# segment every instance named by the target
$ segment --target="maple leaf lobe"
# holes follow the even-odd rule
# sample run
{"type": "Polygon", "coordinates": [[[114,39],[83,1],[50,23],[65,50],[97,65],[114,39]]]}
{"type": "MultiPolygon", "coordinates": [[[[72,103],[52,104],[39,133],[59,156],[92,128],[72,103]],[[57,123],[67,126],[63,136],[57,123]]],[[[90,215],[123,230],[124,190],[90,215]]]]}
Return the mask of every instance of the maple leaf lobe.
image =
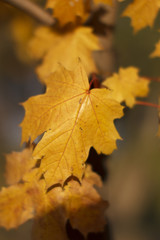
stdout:
{"type": "Polygon", "coordinates": [[[28,148],[26,149],[25,149],[21,152],[13,152],[10,154],[6,154],[6,173],[5,175],[7,184],[11,184],[9,185],[15,184],[22,180],[25,173],[31,169],[32,165],[32,160],[31,158],[32,154],[32,150],[28,148]]]}
{"type": "Polygon", "coordinates": [[[143,28],[147,26],[148,26],[152,27],[155,19],[159,10],[160,6],[160,1],[158,0],[134,0],[133,2],[128,5],[128,6],[124,11],[122,15],[122,16],[126,16],[131,18],[131,22],[134,29],[134,32],[137,32],[143,28]]]}
{"type": "Polygon", "coordinates": [[[110,95],[111,94],[113,98],[119,102],[121,102],[125,101],[127,106],[132,107],[134,106],[136,97],[146,97],[149,91],[149,81],[148,79],[143,77],[139,77],[138,72],[139,71],[137,68],[133,67],[129,67],[127,68],[121,68],[119,69],[119,73],[114,73],[113,76],[110,77],[106,79],[102,84],[110,89],[111,89],[110,95]]]}
{"type": "Polygon", "coordinates": [[[92,51],[100,50],[101,48],[98,42],[98,38],[92,33],[92,29],[88,27],[79,27],[72,31],[65,34],[61,34],[54,31],[49,28],[43,28],[38,28],[35,33],[35,37],[31,40],[30,45],[30,51],[34,57],[38,58],[38,59],[43,57],[43,61],[41,65],[37,67],[37,72],[39,77],[41,81],[46,83],[48,76],[52,73],[57,70],[58,67],[57,62],[61,62],[63,66],[69,70],[73,70],[76,66],[77,62],[77,57],[80,57],[83,62],[87,74],[97,71],[92,55],[92,51]]]}

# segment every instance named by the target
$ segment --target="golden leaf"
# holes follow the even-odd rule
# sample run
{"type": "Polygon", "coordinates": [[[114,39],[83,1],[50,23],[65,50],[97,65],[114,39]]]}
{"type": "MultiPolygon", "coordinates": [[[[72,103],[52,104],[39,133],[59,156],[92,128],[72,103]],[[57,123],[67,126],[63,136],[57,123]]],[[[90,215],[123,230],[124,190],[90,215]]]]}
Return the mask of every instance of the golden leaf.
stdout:
{"type": "Polygon", "coordinates": [[[137,68],[133,67],[129,67],[125,69],[124,68],[120,68],[119,73],[114,73],[113,76],[110,77],[106,79],[102,84],[112,90],[111,93],[112,97],[119,102],[125,101],[127,106],[132,107],[135,103],[135,98],[138,97],[143,97],[147,96],[149,89],[148,84],[149,86],[149,80],[145,78],[141,77],[139,77],[138,72],[139,71],[137,68]]]}
{"type": "Polygon", "coordinates": [[[64,204],[63,196],[61,195],[65,194],[65,190],[64,189],[63,191],[61,187],[56,187],[47,193],[44,180],[40,180],[42,181],[39,181],[39,187],[37,190],[36,194],[34,195],[34,199],[35,215],[33,227],[33,239],[36,240],[42,239],[53,240],[51,239],[57,240],[62,239],[66,240],[68,239],[65,226],[66,224],[67,218],[64,204]]]}
{"type": "Polygon", "coordinates": [[[34,215],[34,197],[37,192],[37,184],[36,177],[37,169],[33,169],[34,163],[32,157],[32,149],[27,148],[20,152],[14,152],[10,154],[6,155],[7,166],[6,171],[6,176],[8,184],[14,184],[7,188],[3,188],[0,192],[0,225],[8,229],[17,227],[33,217],[34,215]],[[24,179],[26,175],[30,181],[25,182],[24,179]],[[22,180],[22,183],[15,184],[21,180],[22,180]]]}
{"type": "Polygon", "coordinates": [[[53,14],[54,17],[58,19],[61,26],[63,26],[67,24],[68,23],[72,22],[76,22],[78,16],[79,17],[82,19],[86,19],[87,16],[85,7],[84,0],[47,0],[46,7],[54,9],[53,14]]]}
{"type": "Polygon", "coordinates": [[[79,230],[86,237],[89,232],[100,232],[104,230],[105,221],[104,216],[104,211],[107,206],[108,205],[106,201],[103,201],[97,192],[92,186],[92,185],[96,185],[100,187],[101,187],[102,183],[100,178],[96,173],[92,172],[91,167],[87,165],[87,168],[85,172],[85,178],[83,179],[81,187],[79,187],[77,182],[73,181],[68,184],[65,189],[66,191],[66,198],[65,203],[68,215],[68,217],[70,220],[72,227],[79,230]],[[97,221],[98,218],[98,223],[97,221]]]}
{"type": "MultiPolygon", "coordinates": [[[[47,0],[46,7],[49,8],[54,9],[53,14],[54,17],[58,19],[61,26],[63,26],[67,24],[68,23],[84,22],[87,18],[92,8],[92,1],[89,0],[47,0]],[[79,20],[78,18],[79,16],[79,20]]],[[[97,4],[101,4],[99,3],[106,4],[112,6],[113,2],[113,0],[93,0],[94,3],[97,4]]]]}
{"type": "MultiPolygon", "coordinates": [[[[80,230],[85,236],[90,232],[98,232],[103,230],[105,224],[104,211],[106,209],[107,205],[106,201],[102,200],[100,196],[92,185],[101,186],[102,182],[97,174],[92,172],[91,167],[87,166],[83,180],[81,185],[72,179],[68,183],[63,189],[60,187],[55,187],[47,193],[44,179],[35,182],[35,178],[32,178],[30,183],[26,183],[26,182],[2,189],[0,193],[0,225],[8,229],[17,227],[29,219],[34,218],[34,239],[48,239],[46,240],[55,239],[55,240],[62,239],[67,239],[66,226],[65,226],[68,219],[70,220],[72,226],[80,230]],[[94,220],[99,219],[98,223],[94,220]]],[[[17,155],[19,159],[18,153],[17,155]]]]}
{"type": "Polygon", "coordinates": [[[102,200],[98,193],[94,188],[93,185],[102,185],[101,181],[98,175],[92,172],[92,171],[89,165],[86,170],[86,174],[80,187],[79,183],[73,180],[69,181],[67,185],[64,188],[64,190],[58,187],[54,188],[46,194],[41,193],[37,195],[36,202],[37,200],[36,209],[36,219],[34,229],[34,239],[56,239],[54,240],[63,239],[67,239],[65,225],[68,218],[72,226],[72,227],[77,229],[86,236],[90,232],[98,232],[103,231],[105,223],[104,211],[108,205],[106,201],[102,200]],[[90,182],[90,178],[93,180],[90,182]],[[98,219],[98,222],[95,220],[98,219]]]}
{"type": "Polygon", "coordinates": [[[30,47],[30,51],[35,57],[39,58],[44,57],[42,64],[37,68],[37,72],[42,82],[46,81],[44,79],[57,69],[58,65],[57,62],[60,62],[66,69],[73,70],[75,66],[77,57],[80,57],[82,60],[85,68],[88,74],[92,72],[96,72],[96,69],[92,55],[92,50],[98,50],[101,48],[98,44],[98,40],[96,36],[92,34],[92,29],[87,27],[80,27],[76,29],[72,32],[70,32],[63,34],[59,34],[47,28],[39,28],[35,34],[35,38],[31,42],[30,47]]]}
{"type": "Polygon", "coordinates": [[[81,62],[78,62],[76,68],[73,72],[67,70],[60,65],[58,71],[48,77],[47,82],[47,90],[45,94],[30,98],[27,102],[23,103],[26,113],[23,122],[21,123],[22,131],[22,142],[27,141],[30,137],[32,142],[39,135],[45,132],[43,137],[36,147],[33,153],[35,160],[42,159],[40,169],[44,175],[48,187],[53,184],[59,183],[63,184],[64,182],[70,175],[74,175],[81,179],[84,167],[84,162],[86,161],[90,147],[92,146],[96,149],[98,153],[110,154],[116,147],[116,140],[120,138],[113,123],[114,119],[122,117],[123,113],[123,108],[118,102],[114,100],[110,94],[110,90],[104,89],[90,89],[87,76],[81,62]]]}
{"type": "Polygon", "coordinates": [[[158,13],[160,6],[160,0],[134,0],[133,3],[130,3],[123,13],[123,16],[126,16],[131,18],[132,26],[134,28],[134,32],[136,32],[147,26],[148,26],[152,27],[155,19],[158,13]]]}
{"type": "Polygon", "coordinates": [[[22,224],[33,217],[33,210],[32,199],[30,198],[30,194],[28,194],[29,190],[28,186],[21,184],[17,185],[14,185],[7,188],[2,188],[1,192],[0,193],[0,226],[2,226],[6,228],[6,229],[15,228],[22,224]]]}
{"type": "Polygon", "coordinates": [[[30,42],[29,44],[30,54],[33,58],[38,59],[39,59],[45,56],[45,55],[53,46],[59,42],[61,38],[61,34],[59,34],[55,32],[53,32],[52,28],[46,27],[38,27],[34,33],[34,37],[30,42]]]}
{"type": "Polygon", "coordinates": [[[33,163],[32,162],[31,158],[32,154],[32,150],[28,148],[26,149],[25,149],[21,152],[12,152],[11,154],[7,154],[6,157],[6,182],[9,184],[14,184],[18,183],[29,170],[30,169],[31,169],[33,163]]]}

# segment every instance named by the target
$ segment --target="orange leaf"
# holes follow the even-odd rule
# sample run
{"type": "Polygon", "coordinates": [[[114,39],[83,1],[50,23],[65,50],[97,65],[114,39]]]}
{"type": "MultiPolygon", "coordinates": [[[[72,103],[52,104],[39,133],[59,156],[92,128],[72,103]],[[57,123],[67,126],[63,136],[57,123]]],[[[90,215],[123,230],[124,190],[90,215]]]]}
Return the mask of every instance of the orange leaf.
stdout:
{"type": "Polygon", "coordinates": [[[30,98],[27,102],[23,103],[26,113],[24,120],[21,124],[22,128],[22,142],[27,141],[30,137],[32,142],[37,136],[45,132],[43,137],[36,147],[33,154],[35,159],[42,159],[40,169],[44,176],[48,187],[53,184],[59,183],[63,184],[64,182],[70,175],[74,175],[81,179],[84,167],[84,162],[86,161],[90,147],[92,146],[96,149],[98,153],[110,154],[116,147],[116,140],[121,138],[115,128],[113,121],[123,115],[122,106],[110,96],[110,91],[106,89],[90,89],[86,73],[80,61],[79,63],[78,61],[76,69],[72,72],[68,71],[60,65],[59,70],[50,76],[47,80],[47,92],[43,95],[30,98]]]}

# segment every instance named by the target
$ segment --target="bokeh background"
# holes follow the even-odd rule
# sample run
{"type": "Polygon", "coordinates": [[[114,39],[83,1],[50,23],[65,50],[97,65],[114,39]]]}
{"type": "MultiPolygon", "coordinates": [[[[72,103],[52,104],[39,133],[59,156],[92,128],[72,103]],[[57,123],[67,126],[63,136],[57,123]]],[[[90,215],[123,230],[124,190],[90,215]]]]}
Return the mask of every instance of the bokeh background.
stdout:
{"type": "MultiPolygon", "coordinates": [[[[119,148],[110,156],[105,157],[101,155],[99,161],[94,162],[93,166],[96,171],[101,174],[104,181],[104,187],[99,190],[104,199],[108,200],[110,205],[106,212],[107,224],[106,233],[98,239],[117,240],[160,240],[160,138],[156,136],[158,128],[158,112],[155,108],[137,105],[132,109],[125,109],[125,116],[121,119],[115,121],[117,127],[123,140],[117,142],[119,148]]],[[[19,125],[24,116],[24,110],[19,104],[31,96],[44,92],[44,87],[39,82],[34,71],[36,64],[29,57],[27,53],[27,45],[29,37],[32,36],[33,28],[39,25],[39,23],[18,10],[3,4],[0,1],[0,109],[0,186],[5,186],[5,154],[14,151],[20,150],[21,130],[19,125]],[[24,21],[26,28],[22,26],[24,21]]],[[[152,29],[148,27],[134,35],[133,30],[130,24],[130,19],[121,17],[123,10],[130,1],[126,0],[110,13],[110,9],[106,11],[102,20],[106,27],[105,36],[99,35],[105,47],[105,52],[99,52],[96,56],[97,65],[101,65],[100,58],[103,65],[101,72],[105,74],[110,71],[116,70],[120,67],[135,66],[139,68],[141,76],[156,77],[160,77],[160,58],[149,59],[150,54],[154,49],[154,45],[160,38],[160,32],[157,31],[160,27],[160,13],[158,16],[152,29]]],[[[16,240],[20,239],[27,240],[31,240],[31,232],[32,220],[13,230],[7,231],[0,227],[0,240],[16,240]]],[[[160,82],[152,81],[150,87],[150,93],[148,97],[145,101],[158,103],[158,97],[160,94],[160,82]]],[[[96,158],[93,149],[90,158],[96,158]]],[[[44,2],[36,1],[43,6],[44,2]]]]}

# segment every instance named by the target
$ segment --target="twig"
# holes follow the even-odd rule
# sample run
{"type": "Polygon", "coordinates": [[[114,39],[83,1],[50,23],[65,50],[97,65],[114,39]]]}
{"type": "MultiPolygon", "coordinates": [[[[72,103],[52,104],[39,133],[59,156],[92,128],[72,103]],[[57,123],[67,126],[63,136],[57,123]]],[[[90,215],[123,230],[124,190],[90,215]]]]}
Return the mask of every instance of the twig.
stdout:
{"type": "Polygon", "coordinates": [[[151,107],[160,108],[160,105],[148,102],[138,101],[136,101],[136,105],[147,106],[151,107]]]}
{"type": "Polygon", "coordinates": [[[6,3],[15,7],[24,11],[28,14],[35,18],[41,22],[46,25],[53,25],[55,23],[55,19],[49,14],[44,10],[39,7],[39,6],[32,2],[28,0],[0,0],[2,2],[6,3]]]}
{"type": "Polygon", "coordinates": [[[147,78],[151,81],[160,82],[160,78],[158,77],[153,77],[143,76],[141,77],[147,78]]]}

